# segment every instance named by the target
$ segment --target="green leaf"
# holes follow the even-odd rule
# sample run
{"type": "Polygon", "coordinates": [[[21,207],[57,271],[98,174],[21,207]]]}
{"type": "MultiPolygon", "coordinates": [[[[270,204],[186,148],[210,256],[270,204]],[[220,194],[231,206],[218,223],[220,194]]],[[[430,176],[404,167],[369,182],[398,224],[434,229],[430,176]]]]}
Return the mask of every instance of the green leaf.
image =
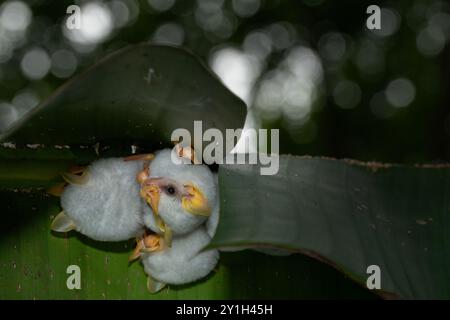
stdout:
{"type": "Polygon", "coordinates": [[[170,135],[173,129],[186,128],[192,132],[193,120],[203,120],[203,130],[213,127],[222,130],[243,127],[246,109],[244,103],[228,91],[213,74],[192,55],[180,49],[143,44],[116,52],[64,85],[50,98],[27,115],[0,137],[0,142],[10,141],[14,143],[0,146],[0,201],[1,205],[0,242],[0,299],[128,299],[170,299],[286,298],[374,298],[370,293],[348,281],[346,277],[326,265],[304,256],[273,257],[254,252],[222,253],[218,271],[202,281],[184,286],[176,286],[152,296],[146,290],[145,272],[138,262],[128,266],[128,256],[132,249],[133,241],[117,243],[95,242],[74,232],[61,236],[50,232],[51,219],[60,211],[59,200],[37,189],[50,187],[61,180],[60,174],[74,164],[87,164],[98,157],[92,145],[99,143],[98,151],[105,157],[130,153],[129,144],[137,144],[151,151],[170,144],[170,135]],[[82,274],[82,290],[70,290],[66,287],[67,267],[73,264],[80,266],[82,274]]]}
{"type": "Polygon", "coordinates": [[[9,131],[0,136],[0,141],[9,141],[20,144],[77,145],[89,145],[98,143],[105,145],[127,145],[135,143],[158,149],[169,143],[172,130],[179,128],[186,128],[193,134],[194,120],[202,120],[203,129],[216,128],[223,132],[227,129],[242,128],[246,113],[246,105],[221,84],[219,79],[193,55],[184,50],[175,47],[140,44],[115,52],[61,87],[46,101],[17,122],[9,131]]]}
{"type": "Polygon", "coordinates": [[[279,174],[271,176],[260,176],[258,166],[242,165],[228,165],[220,167],[219,175],[221,198],[221,219],[217,233],[212,242],[212,247],[233,247],[237,248],[274,247],[305,253],[325,261],[365,286],[367,277],[367,266],[378,265],[381,270],[381,288],[384,292],[407,298],[450,298],[450,166],[402,166],[360,163],[355,161],[339,161],[330,159],[287,156],[281,156],[279,174]]]}
{"type": "Polygon", "coordinates": [[[93,241],[75,232],[71,232],[63,236],[50,232],[50,226],[52,219],[60,210],[58,199],[40,192],[0,191],[0,201],[2,205],[0,229],[0,299],[236,299],[283,298],[373,298],[369,293],[351,283],[341,274],[321,263],[303,256],[273,257],[254,252],[222,253],[218,269],[205,279],[188,285],[170,287],[157,294],[148,293],[146,287],[146,276],[139,262],[128,265],[128,258],[135,241],[110,243],[93,241]],[[81,290],[69,290],[65,284],[69,275],[66,271],[69,265],[78,265],[81,270],[81,290]]]}

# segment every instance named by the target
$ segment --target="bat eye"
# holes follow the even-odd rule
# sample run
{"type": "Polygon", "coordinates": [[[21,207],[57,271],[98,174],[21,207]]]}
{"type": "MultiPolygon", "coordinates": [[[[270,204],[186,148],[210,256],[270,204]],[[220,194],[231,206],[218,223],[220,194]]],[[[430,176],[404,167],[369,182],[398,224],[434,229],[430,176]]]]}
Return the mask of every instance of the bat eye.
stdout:
{"type": "Polygon", "coordinates": [[[167,193],[170,195],[174,195],[176,192],[175,188],[173,186],[169,185],[166,189],[167,193]]]}

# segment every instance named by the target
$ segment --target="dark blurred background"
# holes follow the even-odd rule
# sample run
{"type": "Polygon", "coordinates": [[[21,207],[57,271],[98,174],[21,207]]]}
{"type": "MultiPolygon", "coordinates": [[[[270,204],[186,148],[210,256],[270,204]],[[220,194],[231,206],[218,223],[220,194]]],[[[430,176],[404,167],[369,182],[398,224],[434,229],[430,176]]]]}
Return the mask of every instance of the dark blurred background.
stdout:
{"type": "Polygon", "coordinates": [[[406,163],[429,162],[450,162],[450,48],[450,6],[449,2],[424,0],[406,1],[259,0],[112,0],[108,1],[16,0],[0,2],[0,131],[4,130],[16,119],[45,99],[61,84],[107,54],[131,43],[146,42],[164,43],[187,47],[202,58],[221,78],[225,84],[255,110],[257,120],[265,127],[281,128],[281,153],[305,154],[406,163]],[[82,14],[82,27],[78,31],[65,28],[66,8],[73,4],[80,5],[82,14]],[[368,30],[366,26],[367,8],[371,3],[381,7],[381,30],[368,30]]]}

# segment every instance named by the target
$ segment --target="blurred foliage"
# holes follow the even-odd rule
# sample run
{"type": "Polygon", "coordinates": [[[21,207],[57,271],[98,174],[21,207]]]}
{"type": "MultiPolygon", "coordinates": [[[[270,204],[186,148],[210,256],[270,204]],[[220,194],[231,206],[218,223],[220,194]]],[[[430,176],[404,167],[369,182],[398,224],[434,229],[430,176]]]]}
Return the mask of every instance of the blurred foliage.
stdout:
{"type": "Polygon", "coordinates": [[[306,154],[396,162],[444,162],[450,160],[450,112],[449,73],[450,5],[443,1],[380,1],[376,3],[383,9],[380,32],[368,30],[365,25],[368,15],[365,10],[374,1],[286,0],[215,0],[193,1],[169,0],[121,0],[101,1],[29,0],[25,2],[5,0],[0,6],[0,127],[13,120],[47,97],[69,77],[80,72],[105,55],[129,44],[149,41],[170,43],[187,47],[211,66],[229,87],[255,108],[265,127],[281,127],[280,146],[283,153],[306,154]],[[87,45],[64,32],[67,6],[78,4],[84,9],[90,5],[92,15],[84,21],[83,28],[91,28],[84,36],[91,40],[87,45]],[[29,12],[29,19],[22,19],[29,12]]]}

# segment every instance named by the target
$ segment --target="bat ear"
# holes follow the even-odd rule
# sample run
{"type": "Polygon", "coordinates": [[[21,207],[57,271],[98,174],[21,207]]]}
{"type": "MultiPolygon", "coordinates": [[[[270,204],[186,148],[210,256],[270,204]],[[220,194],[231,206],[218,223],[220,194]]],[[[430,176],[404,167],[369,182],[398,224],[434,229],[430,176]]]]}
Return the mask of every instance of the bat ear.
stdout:
{"type": "Polygon", "coordinates": [[[188,184],[184,186],[185,191],[182,197],[182,206],[185,210],[194,215],[197,215],[209,217],[211,213],[211,209],[209,206],[207,199],[198,187],[192,184],[188,184]]]}
{"type": "Polygon", "coordinates": [[[175,146],[175,150],[178,157],[183,158],[188,160],[193,164],[201,164],[196,155],[194,148],[191,146],[182,146],[182,144],[181,143],[177,143],[175,146]]]}
{"type": "Polygon", "coordinates": [[[65,173],[62,174],[63,179],[68,183],[70,184],[79,185],[83,185],[87,183],[89,179],[89,173],[86,169],[85,171],[83,171],[81,175],[74,174],[69,172],[65,173]]]}
{"type": "Polygon", "coordinates": [[[51,230],[57,232],[68,232],[76,229],[76,226],[72,219],[71,219],[66,215],[64,211],[61,211],[54,219],[52,222],[51,226],[51,230]]]}
{"type": "Polygon", "coordinates": [[[137,181],[141,184],[147,179],[149,178],[150,174],[149,168],[150,164],[150,160],[151,162],[154,158],[154,155],[150,153],[148,154],[137,154],[133,155],[123,158],[124,161],[136,161],[136,160],[140,161],[144,161],[143,166],[143,170],[139,171],[136,177],[137,181]]]}
{"type": "Polygon", "coordinates": [[[64,183],[60,183],[56,185],[50,187],[45,191],[49,194],[56,197],[61,197],[61,196],[64,191],[66,185],[65,181],[64,183]]]}
{"type": "Polygon", "coordinates": [[[163,289],[166,285],[165,283],[160,282],[153,278],[149,275],[147,278],[147,288],[149,292],[153,294],[158,292],[163,289]]]}

